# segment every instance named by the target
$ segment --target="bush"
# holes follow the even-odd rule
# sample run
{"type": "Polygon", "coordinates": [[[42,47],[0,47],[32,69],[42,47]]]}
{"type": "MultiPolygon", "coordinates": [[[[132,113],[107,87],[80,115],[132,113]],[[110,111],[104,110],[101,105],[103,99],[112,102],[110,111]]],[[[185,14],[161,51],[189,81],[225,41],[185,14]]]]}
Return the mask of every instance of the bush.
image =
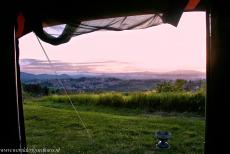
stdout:
{"type": "MultiPolygon", "coordinates": [[[[145,109],[149,111],[155,111],[178,112],[195,112],[204,115],[205,107],[205,94],[200,92],[192,93],[194,92],[165,92],[161,93],[149,92],[139,92],[137,93],[131,93],[127,94],[117,93],[112,93],[90,94],[80,94],[70,95],[72,101],[77,104],[82,104],[86,105],[88,104],[108,106],[117,107],[121,107],[136,108],[145,109]]],[[[68,97],[59,95],[52,95],[54,96],[49,96],[44,99],[46,99],[55,102],[69,102],[68,97]]]]}
{"type": "Polygon", "coordinates": [[[27,93],[33,96],[47,96],[49,94],[49,90],[48,87],[44,86],[43,88],[40,84],[22,84],[22,88],[23,92],[27,93]]]}

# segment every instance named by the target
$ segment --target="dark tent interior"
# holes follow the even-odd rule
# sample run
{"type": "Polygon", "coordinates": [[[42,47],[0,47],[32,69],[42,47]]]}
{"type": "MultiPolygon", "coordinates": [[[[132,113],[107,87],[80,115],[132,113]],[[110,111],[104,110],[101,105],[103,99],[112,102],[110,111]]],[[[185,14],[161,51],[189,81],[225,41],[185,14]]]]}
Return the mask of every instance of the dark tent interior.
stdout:
{"type": "Polygon", "coordinates": [[[113,1],[104,1],[100,0],[94,1],[85,0],[80,2],[72,0],[66,0],[61,3],[54,1],[49,1],[41,0],[37,1],[21,0],[11,0],[6,3],[2,3],[1,16],[0,37],[1,71],[2,69],[1,81],[5,88],[1,93],[2,100],[7,100],[2,102],[0,112],[1,129],[0,134],[0,148],[21,148],[26,147],[26,143],[24,121],[23,110],[20,86],[20,79],[19,56],[18,39],[24,35],[33,31],[40,39],[53,45],[57,45],[68,42],[72,37],[99,30],[112,30],[116,31],[151,27],[163,23],[168,23],[177,26],[180,18],[184,11],[206,11],[207,37],[207,86],[206,109],[205,153],[221,152],[226,150],[228,143],[221,140],[229,137],[226,120],[227,121],[228,111],[225,104],[228,97],[229,79],[229,74],[228,46],[227,38],[229,35],[229,17],[227,17],[228,12],[225,1],[219,1],[211,2],[204,0],[161,0],[123,1],[119,0],[113,1]],[[53,26],[66,23],[63,33],[57,37],[50,35],[43,30],[43,27],[53,26]]]}

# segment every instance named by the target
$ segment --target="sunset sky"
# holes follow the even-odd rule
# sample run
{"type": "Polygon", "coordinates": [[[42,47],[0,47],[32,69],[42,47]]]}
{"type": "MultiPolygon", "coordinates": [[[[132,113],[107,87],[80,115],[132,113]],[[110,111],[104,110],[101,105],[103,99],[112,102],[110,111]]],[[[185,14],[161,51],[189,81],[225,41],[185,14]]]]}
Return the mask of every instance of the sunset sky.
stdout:
{"type": "MultiPolygon", "coordinates": [[[[138,30],[121,31],[121,32],[106,31],[94,32],[89,34],[85,34],[72,38],[71,41],[65,44],[57,46],[53,46],[43,42],[43,45],[56,68],[57,72],[77,73],[82,72],[140,72],[144,71],[155,72],[162,72],[178,70],[196,70],[205,72],[206,64],[206,39],[205,12],[194,12],[192,13],[184,13],[177,28],[168,24],[164,24],[146,29],[138,30]]],[[[33,33],[20,38],[20,61],[22,71],[33,73],[48,73],[52,72],[47,64],[47,61],[37,40],[33,33]]]]}

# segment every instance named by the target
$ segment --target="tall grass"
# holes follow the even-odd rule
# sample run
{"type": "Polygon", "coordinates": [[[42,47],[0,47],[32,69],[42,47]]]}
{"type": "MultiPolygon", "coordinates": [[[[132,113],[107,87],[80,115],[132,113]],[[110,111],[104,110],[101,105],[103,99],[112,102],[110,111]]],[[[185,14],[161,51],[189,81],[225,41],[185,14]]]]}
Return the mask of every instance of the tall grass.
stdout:
{"type": "MultiPolygon", "coordinates": [[[[116,107],[121,107],[136,108],[145,109],[152,112],[156,111],[175,112],[192,112],[204,115],[205,107],[205,94],[200,92],[171,92],[163,93],[149,92],[127,93],[109,92],[111,93],[101,93],[97,94],[93,93],[87,94],[86,93],[80,94],[74,94],[70,95],[71,100],[76,104],[96,105],[100,105],[116,107]]],[[[63,95],[53,95],[42,98],[44,100],[63,103],[68,102],[68,98],[63,95]]]]}

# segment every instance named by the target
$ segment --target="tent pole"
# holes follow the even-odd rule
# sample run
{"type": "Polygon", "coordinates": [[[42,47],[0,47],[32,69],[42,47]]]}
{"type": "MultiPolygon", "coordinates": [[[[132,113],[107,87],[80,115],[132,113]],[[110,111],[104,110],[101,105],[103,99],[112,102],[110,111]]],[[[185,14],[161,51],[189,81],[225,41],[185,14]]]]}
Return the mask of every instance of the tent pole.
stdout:
{"type": "Polygon", "coordinates": [[[18,87],[18,105],[19,113],[19,117],[20,123],[19,121],[20,126],[21,138],[21,144],[23,148],[26,148],[26,143],[25,126],[24,121],[23,106],[22,95],[21,82],[20,73],[19,56],[19,43],[18,39],[14,40],[16,41],[16,66],[17,72],[16,70],[17,82],[16,80],[18,87]]]}
{"type": "Polygon", "coordinates": [[[7,15],[3,13],[0,13],[0,17],[4,23],[0,24],[0,58],[1,56],[0,64],[0,68],[1,74],[0,78],[2,91],[1,89],[0,121],[1,128],[0,135],[0,150],[4,149],[8,150],[19,149],[24,148],[25,142],[24,127],[20,127],[25,124],[21,121],[23,118],[22,106],[20,90],[18,91],[21,82],[17,79],[18,69],[17,71],[16,45],[15,32],[14,28],[15,28],[16,15],[12,11],[7,15]],[[7,17],[6,21],[4,19],[7,17]]]}
{"type": "Polygon", "coordinates": [[[206,126],[205,149],[205,154],[214,153],[227,153],[224,151],[229,150],[229,122],[229,98],[230,78],[230,59],[229,55],[230,51],[229,41],[230,33],[229,26],[230,28],[230,19],[227,12],[229,12],[227,5],[225,1],[212,1],[211,8],[211,27],[210,32],[211,36],[209,38],[207,56],[207,93],[206,116],[206,126]]]}

